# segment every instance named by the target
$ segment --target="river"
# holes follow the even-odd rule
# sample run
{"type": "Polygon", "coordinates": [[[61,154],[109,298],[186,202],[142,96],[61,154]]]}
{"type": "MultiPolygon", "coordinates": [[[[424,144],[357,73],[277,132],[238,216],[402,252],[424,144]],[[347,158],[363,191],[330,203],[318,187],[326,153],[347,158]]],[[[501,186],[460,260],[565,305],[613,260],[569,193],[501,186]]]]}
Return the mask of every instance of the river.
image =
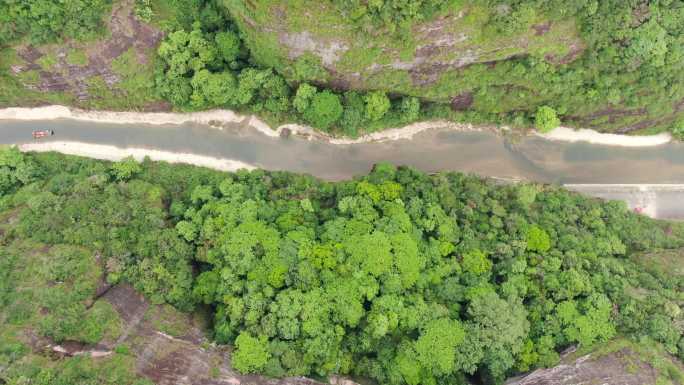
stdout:
{"type": "Polygon", "coordinates": [[[654,147],[624,147],[551,141],[536,137],[526,137],[512,140],[488,131],[454,131],[435,129],[420,133],[410,140],[398,140],[389,142],[339,145],[296,137],[285,138],[269,137],[250,127],[237,123],[231,124],[222,130],[191,123],[178,125],[110,124],[59,119],[47,121],[22,121],[0,120],[0,144],[19,144],[31,142],[31,132],[36,129],[54,129],[56,134],[42,141],[70,141],[188,153],[236,160],[266,169],[295,171],[335,180],[366,173],[375,162],[386,161],[402,165],[409,165],[428,172],[451,170],[505,178],[516,178],[551,183],[602,184],[623,183],[684,183],[684,143],[671,143],[654,147]]]}

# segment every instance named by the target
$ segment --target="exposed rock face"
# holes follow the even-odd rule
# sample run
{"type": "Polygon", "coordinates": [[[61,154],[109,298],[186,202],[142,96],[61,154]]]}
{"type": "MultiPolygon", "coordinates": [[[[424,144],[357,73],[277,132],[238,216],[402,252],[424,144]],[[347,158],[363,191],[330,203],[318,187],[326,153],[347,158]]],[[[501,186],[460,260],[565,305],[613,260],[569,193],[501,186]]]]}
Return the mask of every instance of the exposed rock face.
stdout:
{"type": "MultiPolygon", "coordinates": [[[[118,313],[122,322],[122,332],[117,341],[109,341],[102,344],[111,349],[122,344],[131,346],[131,351],[135,356],[138,373],[150,379],[157,385],[238,385],[242,384],[259,385],[324,385],[317,381],[303,377],[276,379],[252,375],[242,375],[233,370],[230,365],[230,348],[226,346],[216,346],[207,339],[201,327],[191,316],[174,311],[163,313],[160,307],[150,304],[143,296],[127,285],[119,285],[108,291],[102,298],[110,303],[118,313]],[[164,322],[174,324],[175,333],[171,335],[159,329],[159,325],[164,322]]],[[[330,383],[341,385],[359,385],[345,378],[333,377],[330,383]]]]}
{"type": "Polygon", "coordinates": [[[624,348],[612,353],[598,355],[593,353],[574,359],[564,358],[560,364],[552,368],[537,370],[527,375],[508,380],[504,385],[640,385],[654,385],[659,383],[660,372],[629,348],[624,348]]]}
{"type": "Polygon", "coordinates": [[[389,92],[405,93],[447,101],[465,90],[446,89],[442,77],[470,65],[480,63],[493,63],[530,54],[537,54],[553,64],[566,63],[576,59],[585,47],[578,35],[573,21],[554,22],[544,21],[516,34],[483,36],[486,19],[482,18],[477,9],[462,8],[436,18],[413,25],[408,34],[401,34],[380,28],[371,31],[361,30],[353,24],[349,15],[341,15],[331,2],[310,0],[301,2],[297,5],[286,2],[261,2],[233,0],[225,2],[226,8],[239,23],[253,52],[269,52],[262,59],[262,64],[285,68],[304,54],[313,55],[330,74],[330,84],[344,88],[375,89],[380,81],[389,92]]]}
{"type": "Polygon", "coordinates": [[[279,40],[281,44],[289,49],[289,59],[295,59],[301,56],[307,52],[313,53],[320,57],[322,64],[329,68],[334,68],[334,64],[340,60],[342,54],[348,50],[349,46],[342,41],[333,40],[326,42],[315,40],[311,33],[307,31],[290,33],[284,32],[279,35],[279,40]]]}

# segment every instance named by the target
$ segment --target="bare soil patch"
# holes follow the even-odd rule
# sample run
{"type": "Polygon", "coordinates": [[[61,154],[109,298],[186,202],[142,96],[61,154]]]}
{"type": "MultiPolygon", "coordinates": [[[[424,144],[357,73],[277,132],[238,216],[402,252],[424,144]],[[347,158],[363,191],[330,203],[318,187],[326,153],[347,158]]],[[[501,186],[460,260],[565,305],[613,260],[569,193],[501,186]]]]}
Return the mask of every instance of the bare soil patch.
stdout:
{"type": "Polygon", "coordinates": [[[451,105],[452,109],[458,111],[462,111],[466,110],[470,108],[474,100],[473,94],[470,92],[466,92],[458,95],[452,99],[451,105]]]}

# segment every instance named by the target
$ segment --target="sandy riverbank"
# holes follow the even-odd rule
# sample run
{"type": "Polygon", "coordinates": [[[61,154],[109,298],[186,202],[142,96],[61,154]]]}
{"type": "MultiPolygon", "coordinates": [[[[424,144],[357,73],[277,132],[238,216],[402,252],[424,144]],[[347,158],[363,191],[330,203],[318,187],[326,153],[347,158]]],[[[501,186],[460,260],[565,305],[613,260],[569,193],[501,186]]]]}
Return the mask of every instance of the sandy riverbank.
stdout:
{"type": "Polygon", "coordinates": [[[596,131],[588,129],[580,129],[576,130],[571,128],[559,127],[546,134],[537,133],[536,135],[548,140],[552,140],[570,142],[587,142],[593,144],[630,147],[642,147],[657,146],[669,143],[672,139],[671,135],[667,133],[663,133],[655,135],[643,136],[633,136],[614,134],[600,133],[596,131]]]}
{"type": "Polygon", "coordinates": [[[54,151],[69,155],[74,155],[112,161],[117,161],[127,157],[132,157],[141,162],[147,155],[151,160],[158,161],[163,161],[171,163],[182,163],[205,167],[223,171],[236,171],[240,169],[255,169],[256,166],[234,160],[218,158],[187,153],[177,153],[141,148],[119,148],[114,146],[93,144],[78,142],[71,142],[58,141],[54,142],[34,143],[23,144],[18,146],[21,151],[44,152],[54,151]]]}
{"type": "MultiPolygon", "coordinates": [[[[373,142],[379,142],[413,138],[416,134],[432,129],[467,131],[493,129],[489,127],[443,121],[428,121],[415,123],[399,128],[393,128],[365,135],[356,139],[344,138],[337,138],[318,132],[310,127],[296,124],[285,124],[274,129],[257,117],[241,115],[229,110],[214,110],[190,113],[157,112],[153,113],[98,111],[88,111],[55,105],[35,108],[12,108],[0,109],[0,120],[35,120],[68,119],[101,123],[128,124],[150,124],[157,125],[193,123],[206,124],[222,129],[226,124],[237,123],[247,125],[270,137],[278,137],[288,133],[312,139],[325,141],[333,144],[346,145],[373,142]]],[[[632,136],[600,133],[595,130],[560,127],[547,134],[536,133],[537,136],[550,140],[572,142],[585,141],[593,144],[634,147],[658,146],[669,142],[673,139],[666,133],[649,136],[632,136]]],[[[497,130],[508,130],[506,126],[497,130]]]]}

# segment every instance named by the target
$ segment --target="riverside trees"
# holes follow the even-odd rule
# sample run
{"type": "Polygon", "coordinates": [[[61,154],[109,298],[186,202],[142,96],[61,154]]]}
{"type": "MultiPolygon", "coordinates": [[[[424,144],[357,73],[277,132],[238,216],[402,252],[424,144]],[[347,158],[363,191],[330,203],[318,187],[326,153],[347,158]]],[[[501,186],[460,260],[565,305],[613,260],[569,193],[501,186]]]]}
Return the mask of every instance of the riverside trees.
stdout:
{"type": "MultiPolygon", "coordinates": [[[[301,81],[289,82],[275,69],[255,66],[250,53],[244,46],[234,25],[214,9],[213,2],[201,2],[200,10],[190,26],[179,26],[167,36],[158,48],[159,62],[155,78],[156,87],[159,94],[180,109],[193,110],[221,107],[257,112],[279,121],[290,119],[298,120],[325,131],[339,132],[355,137],[362,125],[366,131],[393,124],[399,125],[417,120],[420,116],[421,104],[417,98],[399,98],[391,101],[383,90],[360,94],[343,94],[330,89],[321,89],[301,81]]],[[[303,57],[296,65],[297,78],[317,79],[318,74],[326,73],[319,63],[303,57]]]]}
{"type": "Polygon", "coordinates": [[[332,184],[306,176],[264,171],[221,173],[192,167],[145,162],[121,179],[116,171],[131,169],[130,160],[116,164],[50,154],[32,155],[14,153],[20,163],[34,164],[36,179],[27,184],[17,184],[0,198],[0,212],[16,209],[18,221],[0,239],[30,238],[40,242],[95,247],[101,254],[110,282],[129,281],[156,302],[168,302],[187,311],[202,303],[214,309],[213,337],[216,342],[234,344],[233,366],[240,371],[279,376],[341,373],[366,376],[387,384],[464,383],[469,374],[493,384],[514,373],[557,363],[558,351],[572,344],[586,346],[602,342],[619,333],[661,342],[671,353],[682,354],[681,311],[677,305],[684,285],[681,277],[647,271],[635,262],[638,254],[656,248],[683,247],[684,229],[681,225],[664,224],[630,213],[622,203],[604,203],[548,186],[526,185],[500,186],[479,178],[450,173],[429,176],[411,169],[380,164],[368,176],[332,184]]]}

